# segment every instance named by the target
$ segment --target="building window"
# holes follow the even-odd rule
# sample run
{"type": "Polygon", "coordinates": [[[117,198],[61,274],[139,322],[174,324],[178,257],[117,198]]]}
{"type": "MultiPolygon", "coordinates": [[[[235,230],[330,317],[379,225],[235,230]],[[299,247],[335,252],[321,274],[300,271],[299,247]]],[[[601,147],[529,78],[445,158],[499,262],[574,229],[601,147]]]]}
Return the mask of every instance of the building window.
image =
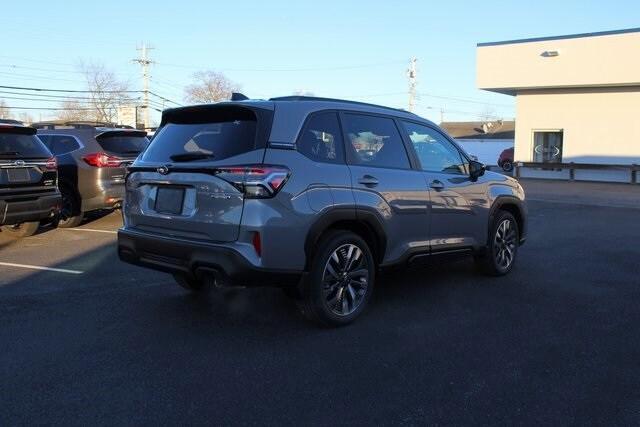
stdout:
{"type": "Polygon", "coordinates": [[[563,135],[563,131],[533,131],[533,161],[539,163],[562,163],[563,135]]]}

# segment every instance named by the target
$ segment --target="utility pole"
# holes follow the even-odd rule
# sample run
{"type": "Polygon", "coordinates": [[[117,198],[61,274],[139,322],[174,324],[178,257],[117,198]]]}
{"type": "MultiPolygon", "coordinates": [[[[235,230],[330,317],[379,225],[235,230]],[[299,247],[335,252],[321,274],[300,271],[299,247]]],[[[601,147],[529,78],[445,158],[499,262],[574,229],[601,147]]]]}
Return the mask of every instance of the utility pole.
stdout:
{"type": "Polygon", "coordinates": [[[440,123],[443,123],[444,121],[444,110],[442,107],[440,110],[440,123]]]}
{"type": "Polygon", "coordinates": [[[417,74],[417,66],[416,68],[417,58],[412,56],[409,63],[409,67],[407,70],[407,74],[409,89],[409,94],[408,111],[413,112],[414,111],[416,98],[417,74]]]}
{"type": "Polygon", "coordinates": [[[132,60],[134,63],[138,63],[142,68],[143,90],[144,116],[144,127],[146,131],[150,126],[150,120],[149,116],[150,112],[149,99],[149,80],[150,76],[149,71],[149,66],[154,63],[148,56],[147,51],[154,48],[150,46],[143,42],[141,47],[136,49],[141,52],[140,57],[132,60]]]}

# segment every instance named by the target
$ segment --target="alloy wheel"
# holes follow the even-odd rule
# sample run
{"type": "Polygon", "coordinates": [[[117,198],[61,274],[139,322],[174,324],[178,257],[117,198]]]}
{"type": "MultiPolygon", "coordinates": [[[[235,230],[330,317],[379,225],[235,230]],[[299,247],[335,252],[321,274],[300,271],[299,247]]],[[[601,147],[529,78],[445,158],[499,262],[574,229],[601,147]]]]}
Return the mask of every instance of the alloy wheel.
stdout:
{"type": "Polygon", "coordinates": [[[514,225],[510,219],[505,219],[498,224],[494,239],[494,255],[496,263],[502,270],[507,270],[512,264],[514,260],[517,242],[516,241],[517,234],[514,225]]]}
{"type": "Polygon", "coordinates": [[[322,278],[323,294],[326,305],[335,315],[346,316],[354,312],[363,303],[369,281],[369,267],[368,262],[361,248],[353,244],[344,244],[334,250],[325,265],[322,278]]]}

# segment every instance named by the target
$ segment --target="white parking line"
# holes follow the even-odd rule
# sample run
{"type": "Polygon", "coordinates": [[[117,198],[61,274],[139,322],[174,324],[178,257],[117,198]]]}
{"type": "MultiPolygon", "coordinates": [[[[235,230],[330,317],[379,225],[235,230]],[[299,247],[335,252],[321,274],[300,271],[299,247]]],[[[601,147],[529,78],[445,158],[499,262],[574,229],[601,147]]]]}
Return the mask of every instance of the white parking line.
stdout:
{"type": "Polygon", "coordinates": [[[71,274],[83,274],[83,271],[64,269],[47,267],[30,265],[11,263],[4,262],[0,262],[0,265],[4,266],[20,268],[48,271],[64,273],[71,274]]]}
{"type": "Polygon", "coordinates": [[[104,233],[113,234],[117,234],[117,231],[107,230],[92,229],[84,228],[69,228],[63,230],[72,231],[78,231],[93,232],[104,233]]]}

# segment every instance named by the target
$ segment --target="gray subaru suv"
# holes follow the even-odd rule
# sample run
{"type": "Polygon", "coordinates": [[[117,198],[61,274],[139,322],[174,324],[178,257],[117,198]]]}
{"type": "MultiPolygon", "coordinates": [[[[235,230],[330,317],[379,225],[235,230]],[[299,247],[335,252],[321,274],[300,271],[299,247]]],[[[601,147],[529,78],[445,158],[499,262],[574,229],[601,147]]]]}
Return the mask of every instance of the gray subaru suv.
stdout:
{"type": "Polygon", "coordinates": [[[473,256],[481,270],[492,275],[504,275],[514,267],[519,247],[525,240],[527,213],[522,186],[514,179],[486,170],[432,122],[406,111],[350,101],[296,96],[252,101],[238,94],[234,101],[164,110],[159,129],[149,146],[127,170],[123,226],[118,233],[118,253],[123,261],[173,274],[178,284],[198,293],[212,286],[278,286],[294,297],[306,317],[326,325],[344,325],[354,320],[365,308],[373,292],[376,275],[382,269],[423,264],[446,256],[466,254],[473,256]]]}

